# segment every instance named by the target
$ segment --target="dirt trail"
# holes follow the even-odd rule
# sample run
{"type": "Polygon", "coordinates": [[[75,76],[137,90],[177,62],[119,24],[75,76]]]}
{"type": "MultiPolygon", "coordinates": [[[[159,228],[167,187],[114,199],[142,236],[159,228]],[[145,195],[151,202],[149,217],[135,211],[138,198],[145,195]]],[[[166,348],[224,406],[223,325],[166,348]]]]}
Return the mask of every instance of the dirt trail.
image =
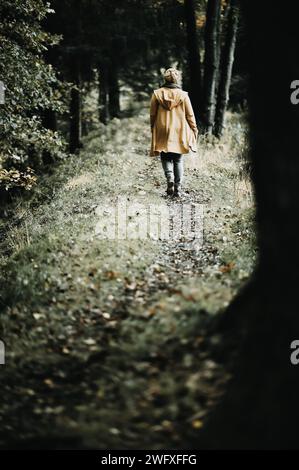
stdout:
{"type": "MultiPolygon", "coordinates": [[[[178,203],[166,198],[163,177],[159,162],[147,156],[149,136],[147,117],[145,113],[137,117],[112,122],[106,129],[101,128],[88,137],[81,155],[71,159],[40,184],[33,199],[15,206],[13,221],[3,223],[7,235],[2,242],[3,252],[10,255],[2,258],[2,280],[6,285],[1,294],[1,336],[6,342],[6,364],[1,370],[0,445],[51,448],[182,448],[194,443],[208,409],[214,404],[227,377],[223,367],[210,356],[208,345],[218,338],[205,338],[206,326],[213,315],[220,314],[250,274],[254,261],[254,249],[251,218],[250,195],[238,180],[239,169],[236,154],[239,150],[231,141],[222,146],[203,143],[198,156],[186,158],[186,193],[181,202],[204,205],[203,243],[185,238],[164,240],[154,239],[103,240],[96,234],[100,206],[113,207],[121,196],[129,203],[174,205],[178,203]]],[[[137,215],[133,215],[131,222],[135,224],[137,215]]]]}

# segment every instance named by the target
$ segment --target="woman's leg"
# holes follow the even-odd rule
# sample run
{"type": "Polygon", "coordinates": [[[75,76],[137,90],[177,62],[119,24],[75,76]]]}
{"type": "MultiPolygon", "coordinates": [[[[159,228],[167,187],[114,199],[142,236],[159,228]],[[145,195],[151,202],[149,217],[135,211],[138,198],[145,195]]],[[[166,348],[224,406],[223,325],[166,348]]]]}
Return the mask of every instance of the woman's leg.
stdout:
{"type": "Polygon", "coordinates": [[[174,180],[173,165],[173,161],[171,155],[168,153],[161,152],[161,161],[162,165],[167,181],[167,189],[166,191],[168,195],[173,195],[174,191],[174,180]]]}
{"type": "Polygon", "coordinates": [[[173,157],[174,171],[174,179],[175,187],[177,187],[179,188],[182,183],[183,179],[184,170],[183,163],[183,156],[180,154],[178,154],[173,157]]]}
{"type": "Polygon", "coordinates": [[[161,152],[161,161],[165,176],[167,180],[167,182],[174,182],[174,178],[173,165],[172,157],[167,153],[161,152]]]}

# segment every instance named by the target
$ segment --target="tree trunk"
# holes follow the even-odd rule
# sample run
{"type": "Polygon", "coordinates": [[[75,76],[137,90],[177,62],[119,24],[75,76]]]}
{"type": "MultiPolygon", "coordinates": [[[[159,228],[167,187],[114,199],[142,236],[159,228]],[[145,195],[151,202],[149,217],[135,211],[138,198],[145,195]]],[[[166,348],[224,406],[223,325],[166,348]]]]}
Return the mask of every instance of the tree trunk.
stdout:
{"type": "Polygon", "coordinates": [[[108,78],[108,83],[109,105],[109,113],[111,118],[120,117],[120,95],[118,75],[118,68],[116,63],[113,60],[109,67],[108,78]]]}
{"type": "Polygon", "coordinates": [[[212,132],[215,117],[216,97],[216,89],[219,67],[219,30],[221,10],[221,0],[208,0],[207,8],[205,32],[205,48],[204,71],[203,98],[203,118],[205,131],[209,134],[212,132]]]}
{"type": "Polygon", "coordinates": [[[70,131],[69,142],[70,152],[73,153],[81,147],[81,136],[82,132],[81,113],[82,109],[81,98],[81,81],[79,64],[74,61],[72,65],[72,82],[75,86],[71,89],[70,108],[70,131]]]}
{"type": "Polygon", "coordinates": [[[108,122],[110,118],[109,113],[109,105],[108,82],[108,72],[107,65],[105,64],[100,64],[98,68],[99,78],[99,121],[106,125],[108,122]]]}
{"type": "Polygon", "coordinates": [[[202,90],[202,75],[200,58],[196,25],[196,20],[194,0],[184,0],[185,15],[187,40],[188,62],[190,78],[190,98],[194,109],[194,113],[198,123],[200,119],[200,114],[202,90]]]}
{"type": "Polygon", "coordinates": [[[231,0],[229,8],[228,20],[226,37],[221,57],[221,72],[217,99],[215,123],[214,130],[214,134],[219,138],[221,137],[225,126],[225,115],[229,99],[229,91],[231,80],[232,71],[237,33],[239,12],[238,0],[231,0]]]}
{"type": "MultiPolygon", "coordinates": [[[[230,308],[231,316],[242,319],[243,335],[240,342],[233,378],[222,400],[212,413],[197,442],[198,448],[289,449],[299,448],[298,428],[299,416],[298,398],[299,394],[299,367],[290,363],[290,344],[295,339],[299,339],[298,272],[299,256],[297,221],[299,210],[299,193],[298,189],[299,173],[298,140],[299,107],[290,103],[290,84],[299,74],[299,63],[297,57],[299,37],[298,21],[299,3],[293,3],[291,9],[282,9],[280,4],[269,0],[243,0],[242,4],[249,37],[248,55],[250,71],[250,88],[249,92],[251,147],[253,170],[253,180],[256,194],[259,259],[255,280],[230,308]],[[288,26],[287,34],[277,34],[283,24],[288,26]]],[[[230,327],[229,335],[234,334],[230,327]]]]}
{"type": "MultiPolygon", "coordinates": [[[[56,112],[50,109],[46,110],[45,111],[43,117],[43,126],[47,129],[49,129],[56,133],[57,129],[57,117],[56,112]]],[[[45,165],[54,163],[54,159],[50,152],[48,151],[43,151],[42,156],[42,160],[45,165]]]]}

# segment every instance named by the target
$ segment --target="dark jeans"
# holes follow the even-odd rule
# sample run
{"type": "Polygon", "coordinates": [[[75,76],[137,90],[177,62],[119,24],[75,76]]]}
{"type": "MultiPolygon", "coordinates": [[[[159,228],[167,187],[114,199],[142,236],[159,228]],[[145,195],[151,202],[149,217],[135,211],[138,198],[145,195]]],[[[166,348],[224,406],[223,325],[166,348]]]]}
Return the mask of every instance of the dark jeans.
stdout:
{"type": "Polygon", "coordinates": [[[169,153],[161,152],[161,160],[162,166],[168,183],[169,182],[173,182],[177,185],[181,185],[183,178],[183,158],[181,154],[174,153],[168,152],[169,153]]]}

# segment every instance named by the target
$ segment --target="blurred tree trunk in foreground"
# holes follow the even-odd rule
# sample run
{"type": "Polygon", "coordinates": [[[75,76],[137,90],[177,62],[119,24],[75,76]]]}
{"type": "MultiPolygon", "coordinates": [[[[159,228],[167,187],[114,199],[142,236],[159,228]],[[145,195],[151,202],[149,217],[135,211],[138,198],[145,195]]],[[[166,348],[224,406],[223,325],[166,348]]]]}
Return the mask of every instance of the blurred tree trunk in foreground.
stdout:
{"type": "Polygon", "coordinates": [[[221,9],[221,0],[208,0],[206,17],[205,36],[205,48],[204,71],[203,94],[203,119],[204,129],[208,134],[212,133],[214,123],[216,102],[216,88],[219,69],[219,43],[220,31],[221,9]]]}
{"type": "Polygon", "coordinates": [[[202,75],[198,41],[196,27],[196,18],[195,11],[194,0],[184,0],[185,16],[186,26],[187,42],[188,56],[188,60],[190,79],[190,97],[194,110],[195,116],[198,123],[200,116],[200,112],[202,92],[202,75]]]}
{"type": "Polygon", "coordinates": [[[220,79],[217,100],[215,122],[214,133],[219,139],[222,135],[225,124],[225,115],[229,99],[229,90],[231,81],[232,71],[238,26],[239,10],[239,0],[231,0],[229,8],[227,29],[225,41],[221,55],[220,79]]]}
{"type": "Polygon", "coordinates": [[[249,94],[253,181],[256,195],[259,260],[255,277],[229,308],[223,325],[228,335],[238,338],[239,348],[236,357],[234,375],[225,395],[219,404],[213,411],[197,442],[198,448],[254,448],[258,449],[299,448],[298,426],[299,418],[299,367],[290,363],[290,343],[299,337],[298,272],[299,258],[298,236],[296,228],[299,209],[299,193],[298,188],[299,174],[298,141],[299,107],[290,103],[290,82],[299,77],[298,45],[299,41],[298,17],[299,5],[294,2],[291,9],[282,9],[280,4],[269,0],[243,0],[242,5],[249,36],[248,55],[250,67],[250,89],[249,94]],[[283,24],[288,26],[283,35],[277,34],[283,24]]]}

